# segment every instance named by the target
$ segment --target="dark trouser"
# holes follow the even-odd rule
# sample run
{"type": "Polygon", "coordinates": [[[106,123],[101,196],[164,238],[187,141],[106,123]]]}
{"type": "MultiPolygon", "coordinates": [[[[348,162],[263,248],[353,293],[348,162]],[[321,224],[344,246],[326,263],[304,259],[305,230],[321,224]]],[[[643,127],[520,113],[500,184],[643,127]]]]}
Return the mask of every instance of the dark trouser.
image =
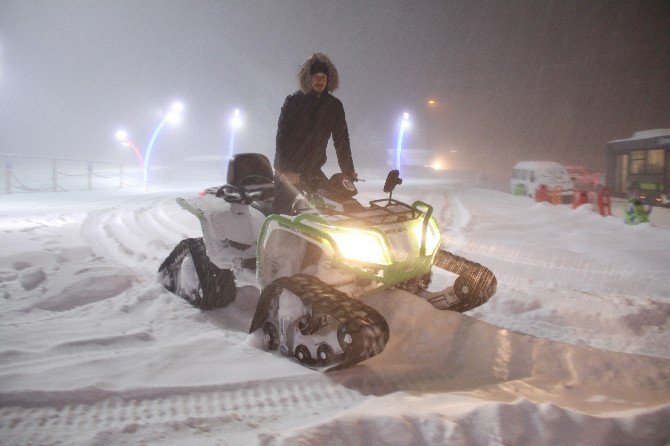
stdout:
{"type": "Polygon", "coordinates": [[[296,185],[292,185],[285,181],[281,180],[280,174],[275,173],[274,182],[274,191],[273,212],[276,214],[293,215],[293,203],[300,190],[315,190],[318,185],[328,179],[320,169],[315,172],[305,174],[301,174],[301,183],[296,185]]]}

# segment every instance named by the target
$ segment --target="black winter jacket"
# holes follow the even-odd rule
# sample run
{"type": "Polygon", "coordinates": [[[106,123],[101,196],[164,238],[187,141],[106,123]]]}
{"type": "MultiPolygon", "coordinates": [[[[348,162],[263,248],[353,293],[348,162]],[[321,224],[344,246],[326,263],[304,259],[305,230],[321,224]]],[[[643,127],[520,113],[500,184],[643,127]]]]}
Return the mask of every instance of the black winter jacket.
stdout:
{"type": "Polygon", "coordinates": [[[326,162],[326,150],[329,138],[332,135],[339,165],[342,172],[348,175],[354,173],[348,130],[343,107],[341,101],[326,91],[319,96],[315,93],[299,91],[287,97],[282,107],[279,119],[276,140],[276,151],[274,163],[275,170],[296,172],[304,175],[316,174],[326,162]]]}

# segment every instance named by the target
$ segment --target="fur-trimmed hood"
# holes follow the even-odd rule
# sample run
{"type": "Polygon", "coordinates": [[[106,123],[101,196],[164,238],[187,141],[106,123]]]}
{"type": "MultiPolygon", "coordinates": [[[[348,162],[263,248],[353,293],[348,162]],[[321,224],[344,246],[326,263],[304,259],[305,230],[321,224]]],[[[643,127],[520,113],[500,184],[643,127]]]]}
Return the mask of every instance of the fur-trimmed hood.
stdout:
{"type": "Polygon", "coordinates": [[[310,67],[313,61],[319,60],[327,64],[329,73],[327,82],[326,91],[332,92],[339,87],[339,78],[337,70],[328,56],[322,53],[315,53],[300,65],[297,76],[301,92],[307,93],[311,90],[310,79],[310,67]]]}

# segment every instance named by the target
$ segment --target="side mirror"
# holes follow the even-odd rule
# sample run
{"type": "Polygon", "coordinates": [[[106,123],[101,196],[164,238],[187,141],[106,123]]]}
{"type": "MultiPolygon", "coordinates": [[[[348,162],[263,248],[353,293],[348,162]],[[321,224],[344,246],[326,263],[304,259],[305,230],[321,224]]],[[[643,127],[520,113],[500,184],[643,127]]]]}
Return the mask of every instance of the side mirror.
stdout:
{"type": "Polygon", "coordinates": [[[402,184],[402,180],[399,176],[399,170],[391,170],[388,174],[383,190],[386,193],[392,193],[396,186],[402,184]]]}

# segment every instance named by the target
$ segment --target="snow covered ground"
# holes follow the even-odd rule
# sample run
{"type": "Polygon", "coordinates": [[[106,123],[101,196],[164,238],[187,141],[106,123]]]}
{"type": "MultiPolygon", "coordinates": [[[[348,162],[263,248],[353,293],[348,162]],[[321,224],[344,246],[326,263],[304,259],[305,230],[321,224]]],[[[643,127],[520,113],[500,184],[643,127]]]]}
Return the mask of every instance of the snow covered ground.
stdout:
{"type": "MultiPolygon", "coordinates": [[[[498,292],[487,304],[466,314],[437,311],[423,300],[399,291],[369,297],[366,302],[382,313],[390,325],[391,339],[384,352],[350,369],[331,373],[311,371],[286,358],[257,349],[247,333],[259,291],[244,285],[231,307],[208,312],[199,311],[161,287],[156,280],[157,267],[181,238],[201,235],[196,218],[181,209],[173,199],[197,193],[203,184],[190,184],[145,194],[126,190],[8,195],[0,196],[0,444],[168,444],[191,445],[222,444],[392,444],[461,444],[474,445],[599,444],[664,445],[670,441],[670,209],[654,209],[650,224],[629,227],[622,222],[620,204],[614,203],[615,216],[603,218],[586,207],[573,210],[470,185],[448,177],[430,181],[405,180],[393,197],[412,201],[419,198],[435,206],[446,249],[489,267],[498,276],[498,292]]],[[[364,198],[379,197],[380,182],[359,183],[364,198]]]]}

